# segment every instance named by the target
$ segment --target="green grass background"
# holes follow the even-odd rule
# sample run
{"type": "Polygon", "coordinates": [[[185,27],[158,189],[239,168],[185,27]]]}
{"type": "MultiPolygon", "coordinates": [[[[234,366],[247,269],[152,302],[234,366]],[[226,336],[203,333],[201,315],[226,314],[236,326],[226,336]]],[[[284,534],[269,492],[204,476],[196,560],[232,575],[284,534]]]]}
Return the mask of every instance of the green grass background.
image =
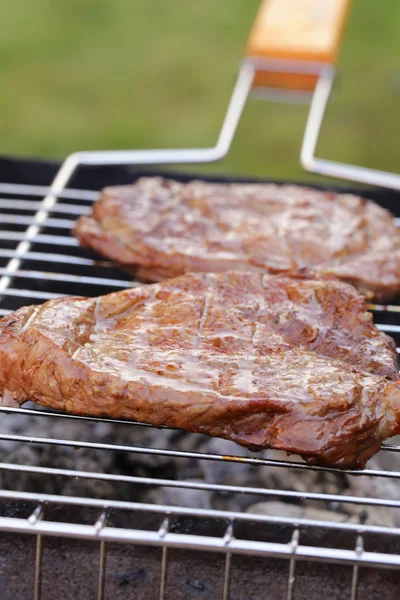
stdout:
{"type": "MultiPolygon", "coordinates": [[[[256,0],[0,0],[0,153],[61,158],[78,149],[105,149],[209,146],[215,142],[232,88],[245,43],[259,4],[256,0]]],[[[396,0],[354,0],[342,50],[336,100],[330,105],[318,153],[323,157],[399,172],[400,26],[400,2],[396,0]]],[[[281,178],[316,179],[301,170],[298,157],[307,111],[306,106],[276,104],[251,100],[247,106],[231,151],[227,159],[219,165],[207,166],[202,170],[281,178]]]]}

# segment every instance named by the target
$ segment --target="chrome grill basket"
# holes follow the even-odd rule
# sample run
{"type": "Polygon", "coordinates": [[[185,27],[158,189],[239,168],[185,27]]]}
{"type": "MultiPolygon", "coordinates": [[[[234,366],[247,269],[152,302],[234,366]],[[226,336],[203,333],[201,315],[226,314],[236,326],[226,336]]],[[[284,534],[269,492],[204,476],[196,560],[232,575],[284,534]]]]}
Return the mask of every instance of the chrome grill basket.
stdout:
{"type": "MultiPolygon", "coordinates": [[[[28,404],[21,408],[1,407],[0,443],[2,448],[0,503],[0,550],[1,598],[9,599],[98,598],[195,599],[320,598],[323,592],[333,598],[397,597],[400,584],[400,444],[388,443],[363,472],[342,472],[314,467],[271,451],[255,456],[230,443],[131,422],[121,422],[56,414],[28,404]]],[[[135,285],[126,273],[81,248],[70,233],[77,216],[88,213],[99,189],[106,184],[131,182],[144,173],[127,167],[92,167],[81,170],[60,195],[45,203],[57,164],[1,159],[0,164],[0,314],[4,315],[19,307],[67,294],[95,296],[135,285]]],[[[400,303],[373,307],[380,328],[400,340],[400,303]]],[[[372,190],[365,193],[400,216],[400,195],[395,192],[372,190]]],[[[172,174],[175,178],[188,179],[189,175],[172,174]]]]}

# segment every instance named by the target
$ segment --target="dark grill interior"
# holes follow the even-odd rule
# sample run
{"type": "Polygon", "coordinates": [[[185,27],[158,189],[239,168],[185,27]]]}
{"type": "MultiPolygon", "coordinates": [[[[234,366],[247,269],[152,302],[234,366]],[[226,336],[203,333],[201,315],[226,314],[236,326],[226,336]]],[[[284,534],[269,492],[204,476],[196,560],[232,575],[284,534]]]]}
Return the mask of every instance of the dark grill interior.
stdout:
{"type": "MultiPolygon", "coordinates": [[[[256,456],[228,442],[139,424],[70,417],[47,412],[28,404],[20,409],[1,408],[0,445],[3,454],[0,469],[0,571],[4,585],[3,598],[144,598],[296,598],[319,598],[322,589],[333,598],[355,598],[371,590],[384,598],[394,598],[400,582],[398,572],[382,569],[400,567],[398,536],[400,532],[400,448],[393,439],[362,473],[342,472],[310,466],[272,450],[256,456]]],[[[127,274],[81,248],[69,232],[78,215],[86,213],[102,185],[132,181],[139,175],[130,169],[88,169],[79,174],[46,215],[41,213],[43,197],[58,165],[4,159],[0,161],[0,181],[12,183],[0,185],[0,314],[64,294],[96,296],[134,285],[127,274]],[[39,216],[40,231],[32,231],[39,216]]],[[[375,321],[400,344],[400,302],[389,307],[375,307],[375,321]]],[[[375,191],[367,194],[399,215],[399,195],[375,191]]]]}

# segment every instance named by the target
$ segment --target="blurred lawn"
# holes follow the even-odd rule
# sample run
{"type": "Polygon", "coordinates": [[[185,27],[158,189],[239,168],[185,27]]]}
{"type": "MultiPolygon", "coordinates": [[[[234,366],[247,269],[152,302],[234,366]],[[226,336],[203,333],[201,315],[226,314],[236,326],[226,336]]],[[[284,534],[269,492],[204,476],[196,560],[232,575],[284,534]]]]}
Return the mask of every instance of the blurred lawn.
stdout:
{"type": "MultiPolygon", "coordinates": [[[[233,85],[238,63],[259,4],[257,0],[15,0],[0,0],[0,54],[1,76],[0,111],[0,153],[62,158],[77,149],[102,149],[209,146],[215,142],[233,85]]],[[[400,74],[399,41],[400,3],[395,0],[355,0],[341,56],[341,76],[336,100],[330,107],[319,150],[320,156],[399,172],[399,120],[400,74]]],[[[307,110],[305,106],[270,104],[253,100],[248,104],[230,155],[221,165],[207,166],[205,170],[286,178],[312,178],[300,169],[298,156],[307,110]]]]}

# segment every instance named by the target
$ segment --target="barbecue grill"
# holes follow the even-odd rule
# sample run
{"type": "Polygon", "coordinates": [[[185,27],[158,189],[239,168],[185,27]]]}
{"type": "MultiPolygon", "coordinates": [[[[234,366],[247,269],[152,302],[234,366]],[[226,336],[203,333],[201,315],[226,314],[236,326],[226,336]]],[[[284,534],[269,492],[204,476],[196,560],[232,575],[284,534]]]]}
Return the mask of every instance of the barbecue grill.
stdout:
{"type": "MultiPolygon", "coordinates": [[[[351,495],[345,490],[318,492],[314,488],[301,491],[178,479],[167,475],[152,477],[10,462],[0,463],[1,473],[7,475],[7,489],[1,489],[0,546],[0,565],[5,583],[5,597],[33,597],[37,600],[72,594],[76,598],[105,597],[214,598],[281,597],[319,597],[320,589],[332,586],[332,598],[347,593],[350,599],[373,586],[391,598],[400,584],[399,572],[385,573],[381,569],[400,567],[399,527],[369,523],[369,510],[381,507],[396,514],[400,499],[385,496],[385,480],[400,480],[400,464],[395,465],[400,446],[385,444],[382,463],[360,472],[346,471],[348,479],[379,478],[383,483],[379,495],[351,495]],[[292,507],[307,502],[334,508],[325,518],[289,516],[217,509],[45,493],[46,479],[90,480],[128,486],[134,498],[137,487],[166,488],[196,491],[200,495],[250,496],[258,500],[278,500],[292,507]],[[335,519],[335,506],[347,504],[358,508],[357,521],[339,522],[335,519]],[[25,491],[20,475],[40,478],[35,491],[25,491]]],[[[110,183],[132,181],[145,173],[128,167],[94,168],[82,171],[48,211],[43,209],[44,198],[57,166],[51,164],[3,159],[0,163],[0,177],[3,182],[12,179],[14,183],[1,183],[1,315],[22,306],[66,294],[99,295],[136,284],[125,274],[80,248],[69,232],[78,215],[87,213],[105,179],[110,183]],[[26,234],[40,215],[42,227],[26,242],[26,234]]],[[[80,438],[59,437],[32,435],[32,426],[23,432],[0,433],[0,443],[73,448],[74,453],[89,448],[103,453],[180,459],[229,464],[235,470],[247,464],[250,470],[268,470],[301,475],[305,472],[325,473],[336,471],[307,465],[270,452],[258,457],[245,452],[227,455],[169,447],[146,447],[134,444],[140,429],[149,427],[138,423],[117,423],[118,431],[129,428],[129,443],[120,443],[120,436],[106,443],[93,441],[91,426],[108,420],[74,417],[33,408],[1,408],[3,424],[12,418],[16,424],[22,416],[56,422],[78,421],[84,425],[80,438]]],[[[399,305],[377,307],[374,314],[381,330],[400,336],[399,305]]],[[[399,204],[398,193],[374,190],[368,195],[394,211],[399,204]]],[[[182,181],[192,176],[166,173],[182,181]]]]}
{"type": "MultiPolygon", "coordinates": [[[[0,463],[0,569],[3,599],[104,598],[172,599],[320,598],[322,591],[333,598],[356,598],[367,593],[389,599],[397,597],[400,584],[400,478],[399,445],[388,443],[364,471],[342,471],[312,466],[269,450],[256,456],[232,444],[137,423],[65,415],[28,405],[19,408],[1,407],[0,441],[4,462],[0,463]],[[95,452],[96,464],[82,458],[95,452]],[[62,455],[61,465],[52,459],[62,455]]],[[[130,164],[132,153],[84,153],[67,160],[62,167],[55,163],[0,158],[0,316],[17,308],[67,294],[95,296],[136,285],[129,276],[80,247],[70,231],[78,216],[88,213],[102,186],[129,183],[146,174],[162,174],[186,182],[194,175],[165,172],[130,164]]],[[[241,70],[220,139],[215,150],[134,155],[139,163],[186,162],[217,159],[227,151],[256,72],[255,63],[247,62],[241,70]]],[[[385,306],[371,306],[380,329],[400,340],[400,303],[385,306]]],[[[400,193],[373,188],[367,195],[400,217],[400,193]]],[[[314,67],[305,74],[321,75],[320,67],[314,67]]]]}

